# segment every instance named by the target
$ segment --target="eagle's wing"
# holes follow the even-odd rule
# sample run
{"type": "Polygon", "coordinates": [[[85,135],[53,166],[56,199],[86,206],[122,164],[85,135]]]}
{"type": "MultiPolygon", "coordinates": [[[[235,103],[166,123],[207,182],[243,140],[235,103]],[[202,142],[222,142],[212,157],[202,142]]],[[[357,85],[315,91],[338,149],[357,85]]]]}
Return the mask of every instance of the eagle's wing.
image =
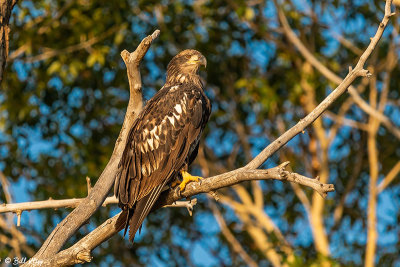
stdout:
{"type": "Polygon", "coordinates": [[[132,220],[130,224],[133,232],[132,238],[144,219],[150,211],[161,192],[163,186],[167,183],[171,176],[183,166],[191,145],[198,137],[208,118],[204,118],[205,113],[209,114],[202,92],[196,88],[186,88],[182,90],[173,87],[161,89],[147,104],[130,131],[127,143],[120,162],[120,171],[116,178],[115,189],[115,195],[119,198],[120,206],[132,209],[137,203],[133,216],[135,221],[133,229],[132,220]],[[137,202],[143,199],[142,203],[137,202]]]}

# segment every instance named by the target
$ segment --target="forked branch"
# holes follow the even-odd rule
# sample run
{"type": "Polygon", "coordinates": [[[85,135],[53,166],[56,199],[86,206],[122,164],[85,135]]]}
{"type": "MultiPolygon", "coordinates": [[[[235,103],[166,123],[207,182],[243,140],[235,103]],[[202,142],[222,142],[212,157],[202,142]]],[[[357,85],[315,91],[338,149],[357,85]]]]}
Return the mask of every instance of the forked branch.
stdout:
{"type": "MultiPolygon", "coordinates": [[[[268,179],[292,182],[294,183],[307,186],[321,194],[324,198],[328,192],[334,191],[334,186],[331,184],[323,184],[317,179],[308,178],[298,174],[285,170],[289,163],[288,161],[274,168],[263,170],[250,170],[240,169],[204,179],[200,182],[193,182],[188,184],[182,193],[174,189],[164,192],[154,206],[153,210],[164,206],[169,203],[176,203],[177,199],[188,198],[197,194],[209,192],[234,185],[241,182],[255,180],[268,180],[268,179]]],[[[118,232],[115,226],[118,215],[106,220],[106,221],[71,247],[58,253],[55,257],[41,262],[42,266],[67,266],[91,261],[90,252],[99,245],[107,240],[118,232]]],[[[181,201],[179,206],[183,206],[187,208],[190,213],[196,203],[196,199],[191,201],[181,201]]]]}
{"type": "MultiPolygon", "coordinates": [[[[26,265],[33,266],[39,261],[45,266],[60,265],[69,265],[90,260],[90,251],[116,233],[114,225],[116,217],[109,219],[104,223],[70,248],[56,254],[64,244],[97,209],[103,202],[112,186],[121,154],[124,146],[128,130],[136,116],[142,107],[141,80],[138,66],[152,42],[159,35],[157,30],[153,35],[145,38],[134,53],[123,52],[122,56],[127,66],[131,95],[124,123],[109,163],[96,184],[92,189],[86,201],[82,203],[58,225],[39,251],[26,265]]],[[[243,181],[274,179],[291,181],[311,187],[323,196],[327,193],[334,190],[333,185],[319,183],[319,179],[311,179],[285,170],[287,162],[269,170],[256,170],[273,154],[318,118],[333,103],[344,94],[357,77],[372,75],[364,67],[366,61],[376,46],[392,14],[390,10],[391,0],[386,0],[385,15],[369,45],[360,58],[355,68],[350,70],[344,79],[313,111],[269,145],[257,156],[245,166],[239,169],[205,179],[200,183],[190,183],[181,194],[174,190],[165,191],[156,204],[156,207],[160,207],[180,199],[202,193],[213,191],[223,187],[228,187],[243,181]]]]}

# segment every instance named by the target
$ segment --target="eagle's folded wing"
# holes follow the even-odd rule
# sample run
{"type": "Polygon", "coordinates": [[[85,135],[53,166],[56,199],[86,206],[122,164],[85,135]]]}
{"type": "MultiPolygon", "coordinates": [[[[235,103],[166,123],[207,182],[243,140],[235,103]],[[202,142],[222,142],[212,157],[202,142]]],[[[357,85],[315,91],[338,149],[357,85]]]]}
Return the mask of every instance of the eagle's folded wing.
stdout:
{"type": "Polygon", "coordinates": [[[174,91],[163,88],[146,106],[142,115],[138,118],[130,132],[128,139],[128,143],[125,149],[119,166],[121,171],[117,177],[115,189],[115,194],[119,198],[122,205],[128,205],[131,209],[134,204],[145,196],[158,185],[162,184],[165,179],[169,179],[175,170],[183,166],[192,143],[198,138],[201,133],[202,124],[205,123],[203,117],[206,112],[200,93],[196,90],[184,90],[183,96],[178,95],[178,90],[174,91]]]}

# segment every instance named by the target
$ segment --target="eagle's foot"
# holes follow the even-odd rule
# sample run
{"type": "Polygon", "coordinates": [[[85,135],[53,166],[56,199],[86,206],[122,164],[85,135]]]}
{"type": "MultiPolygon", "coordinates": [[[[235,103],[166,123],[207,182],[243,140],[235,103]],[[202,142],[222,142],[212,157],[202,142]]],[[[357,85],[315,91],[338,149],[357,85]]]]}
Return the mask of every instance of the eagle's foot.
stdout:
{"type": "Polygon", "coordinates": [[[174,189],[174,191],[180,199],[181,198],[183,197],[181,193],[180,187],[178,186],[177,185],[174,189]]]}
{"type": "Polygon", "coordinates": [[[177,179],[171,183],[170,186],[172,188],[174,188],[180,184],[182,182],[178,179],[177,179]]]}
{"type": "Polygon", "coordinates": [[[198,182],[203,178],[199,176],[193,176],[189,173],[185,171],[181,171],[181,173],[183,180],[179,185],[180,191],[183,191],[188,183],[192,181],[198,182]]]}

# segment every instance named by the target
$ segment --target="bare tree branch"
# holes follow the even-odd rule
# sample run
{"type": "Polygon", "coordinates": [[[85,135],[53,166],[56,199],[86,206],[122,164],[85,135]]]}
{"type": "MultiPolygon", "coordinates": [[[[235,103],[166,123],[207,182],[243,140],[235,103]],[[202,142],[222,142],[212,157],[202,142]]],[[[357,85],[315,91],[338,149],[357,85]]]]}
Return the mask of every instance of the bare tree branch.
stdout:
{"type": "MultiPolygon", "coordinates": [[[[86,198],[71,198],[73,199],[68,199],[56,200],[52,199],[41,201],[37,201],[18,203],[0,204],[0,213],[13,212],[15,213],[19,211],[27,211],[43,209],[47,209],[70,208],[76,208],[81,202],[86,200],[86,198]]],[[[107,197],[101,206],[105,206],[109,204],[114,204],[118,203],[117,199],[113,196],[114,197],[107,197]]]]}
{"type": "MultiPolygon", "coordinates": [[[[312,173],[318,173],[323,183],[327,182],[330,176],[329,159],[328,155],[329,143],[327,133],[320,117],[312,125],[314,134],[310,137],[310,152],[312,152],[311,162],[312,169],[312,173]]],[[[308,215],[311,226],[312,233],[316,250],[325,257],[330,257],[330,247],[326,229],[323,218],[324,214],[325,200],[313,192],[309,213],[308,215]]],[[[315,109],[317,103],[315,89],[310,83],[308,78],[314,71],[310,63],[306,61],[300,66],[302,71],[300,84],[304,90],[303,104],[304,108],[308,113],[315,109]]],[[[327,266],[327,261],[322,261],[321,264],[323,267],[327,266]]]]}
{"type": "Polygon", "coordinates": [[[115,145],[113,153],[107,165],[95,185],[90,192],[87,198],[60,223],[57,226],[49,236],[35,256],[26,263],[26,266],[34,266],[36,262],[44,259],[48,259],[56,254],[70,237],[85,223],[100,206],[104,201],[114,182],[115,176],[117,172],[119,160],[122,154],[130,128],[142,108],[143,104],[141,86],[141,80],[139,68],[139,64],[145,55],[154,39],[158,37],[160,31],[156,30],[153,34],[144,39],[133,53],[128,53],[125,49],[121,54],[127,68],[130,88],[130,97],[123,125],[115,145]]]}
{"type": "MultiPolygon", "coordinates": [[[[289,250],[291,250],[289,246],[286,246],[285,240],[280,239],[276,234],[280,232],[272,222],[271,218],[266,214],[255,208],[251,201],[245,201],[248,203],[241,203],[232,199],[232,198],[224,196],[221,200],[225,204],[230,206],[235,212],[240,221],[243,223],[243,230],[246,231],[253,241],[255,249],[256,249],[267,258],[271,265],[275,267],[287,267],[287,264],[282,264],[283,260],[283,255],[279,252],[283,252],[285,246],[289,250]],[[275,235],[283,245],[282,251],[279,251],[280,247],[277,247],[270,237],[275,235]],[[248,205],[255,211],[257,216],[254,213],[247,209],[248,205]],[[262,221],[260,223],[260,217],[262,221]]],[[[289,258],[291,253],[290,251],[288,257],[288,262],[290,262],[289,258]]],[[[245,190],[241,192],[247,194],[245,190]]]]}
{"type": "Polygon", "coordinates": [[[239,255],[247,265],[248,266],[253,267],[257,267],[258,265],[247,253],[243,248],[241,244],[240,243],[231,232],[226,224],[226,223],[221,213],[218,209],[216,205],[210,200],[210,206],[215,218],[217,222],[220,227],[222,233],[229,243],[234,251],[239,254],[239,255]]]}
{"type": "Polygon", "coordinates": [[[182,198],[187,198],[201,193],[205,193],[234,185],[245,181],[262,180],[266,180],[271,179],[292,182],[310,187],[324,197],[326,196],[328,192],[334,191],[334,186],[331,184],[323,184],[318,179],[313,179],[294,173],[287,171],[286,167],[290,162],[285,162],[278,166],[270,169],[260,170],[261,169],[251,170],[241,168],[225,173],[204,179],[202,181],[189,183],[186,187],[184,191],[180,192],[176,190],[170,190],[162,194],[154,206],[157,208],[163,206],[163,205],[172,203],[182,198]]]}
{"type": "Polygon", "coordinates": [[[384,178],[379,184],[377,188],[377,192],[380,193],[395,179],[393,178],[396,178],[400,172],[400,161],[398,161],[395,165],[384,178]]]}
{"type": "MultiPolygon", "coordinates": [[[[35,210],[46,209],[72,208],[77,207],[81,202],[86,200],[86,198],[74,198],[70,199],[57,200],[51,199],[43,201],[37,201],[17,203],[4,204],[0,204],[0,213],[4,213],[11,212],[15,213],[19,212],[35,210]]],[[[118,199],[114,196],[106,198],[102,205],[104,207],[110,204],[118,204],[118,199]]],[[[172,204],[164,206],[162,207],[184,207],[188,208],[187,201],[177,201],[172,204]]],[[[198,201],[195,199],[193,199],[191,205],[198,201]]],[[[191,213],[191,211],[188,212],[191,213]]]]}
{"type": "MultiPolygon", "coordinates": [[[[342,118],[346,118],[345,117],[347,113],[351,108],[354,102],[355,101],[351,98],[347,98],[341,106],[337,114],[338,118],[339,119],[334,122],[336,122],[330,130],[329,137],[329,144],[333,141],[337,134],[342,122],[342,118]]],[[[360,83],[357,87],[357,91],[361,93],[362,92],[364,92],[369,83],[369,79],[362,79],[360,83]]],[[[329,115],[325,113],[325,114],[329,116],[329,115]]]]}
{"type": "MultiPolygon", "coordinates": [[[[375,266],[376,249],[378,236],[377,226],[377,210],[376,212],[377,204],[377,184],[379,173],[379,155],[376,138],[378,129],[379,129],[380,121],[374,117],[371,116],[369,119],[369,127],[367,143],[368,152],[369,172],[369,185],[368,198],[367,221],[367,237],[365,257],[365,267],[371,267],[375,266]]],[[[376,86],[370,86],[375,88],[370,90],[370,102],[374,108],[377,106],[377,95],[378,95],[376,86]]],[[[377,79],[374,79],[374,82],[370,82],[375,84],[377,79]]]]}
{"type": "MultiPolygon", "coordinates": [[[[340,125],[344,125],[361,130],[366,131],[368,131],[368,125],[364,123],[360,122],[347,118],[346,118],[343,116],[336,115],[336,114],[330,111],[326,111],[324,115],[331,120],[340,125]]],[[[330,140],[332,139],[330,138],[329,138],[330,140]]]]}
{"type": "MultiPolygon", "coordinates": [[[[26,239],[22,232],[17,229],[12,220],[12,216],[0,216],[0,228],[1,232],[0,237],[1,243],[6,246],[11,246],[11,252],[15,254],[17,257],[21,258],[22,254],[22,251],[30,256],[34,254],[34,250],[26,244],[26,239]]],[[[12,196],[9,189],[9,183],[5,175],[0,170],[0,181],[7,204],[12,202],[12,196]]]]}
{"type": "MultiPolygon", "coordinates": [[[[278,16],[284,32],[289,41],[296,47],[305,59],[329,80],[337,84],[342,84],[344,80],[343,80],[319,61],[300,40],[291,28],[283,11],[274,0],[278,12],[278,16]]],[[[372,108],[368,103],[363,100],[354,87],[349,84],[348,91],[358,106],[365,112],[381,121],[384,126],[395,136],[400,140],[400,130],[381,112],[372,108]]],[[[372,38],[370,43],[366,50],[361,56],[359,61],[355,69],[362,70],[365,62],[375,48],[377,43],[381,37],[390,17],[394,15],[389,9],[390,13],[385,15],[374,37],[372,38]]],[[[361,77],[366,75],[357,75],[361,77]]],[[[352,69],[349,74],[353,71],[352,69]]],[[[348,74],[345,79],[349,76],[348,74]]],[[[366,70],[364,70],[365,74],[366,70]]]]}
{"type": "MultiPolygon", "coordinates": [[[[118,231],[115,226],[116,221],[120,213],[111,218],[107,220],[93,231],[80,240],[71,247],[67,249],[60,252],[50,259],[41,261],[41,266],[68,266],[81,263],[90,262],[92,258],[91,255],[91,251],[114,235],[118,233],[118,231]]],[[[190,215],[192,215],[193,206],[197,204],[197,200],[195,199],[189,201],[180,201],[173,205],[163,206],[166,207],[184,207],[188,209],[190,215]]]]}
{"type": "MultiPolygon", "coordinates": [[[[296,135],[303,131],[306,127],[316,120],[337,98],[344,94],[354,80],[359,77],[370,77],[371,75],[364,67],[366,61],[376,46],[381,37],[390,17],[395,14],[390,12],[390,2],[389,4],[389,14],[385,12],[385,16],[379,26],[375,36],[371,39],[370,43],[360,58],[355,68],[350,70],[346,77],[340,82],[337,88],[333,91],[310,113],[306,117],[302,119],[294,126],[269,145],[249,163],[243,168],[248,169],[255,169],[265,162],[269,157],[283,146],[296,135]]],[[[288,24],[283,13],[277,5],[280,18],[285,20],[288,27],[288,24]]],[[[331,72],[311,55],[316,61],[314,64],[318,63],[320,67],[331,72]]],[[[300,41],[290,28],[292,39],[300,41]]],[[[304,45],[301,44],[305,49],[304,45]]],[[[311,53],[307,50],[308,53],[311,53]]]]}
{"type": "MultiPolygon", "coordinates": [[[[363,157],[365,150],[362,145],[362,147],[357,151],[356,157],[355,155],[354,166],[355,166],[352,171],[352,173],[348,180],[347,184],[343,192],[340,193],[342,194],[340,198],[340,199],[336,205],[336,206],[333,213],[334,223],[334,228],[338,226],[341,219],[343,215],[345,204],[347,197],[352,190],[356,184],[356,182],[362,169],[363,157]]],[[[359,142],[362,143],[364,142],[359,142]]]]}
{"type": "Polygon", "coordinates": [[[356,55],[361,56],[361,55],[363,51],[354,44],[349,40],[347,39],[343,36],[337,33],[332,30],[331,32],[333,37],[340,42],[343,46],[347,48],[351,51],[356,55]]]}
{"type": "Polygon", "coordinates": [[[243,218],[243,214],[250,215],[256,222],[251,226],[253,229],[257,227],[263,229],[268,234],[264,238],[273,244],[274,240],[270,238],[271,234],[279,240],[280,248],[270,249],[275,251],[277,254],[280,250],[286,254],[289,264],[294,258],[293,250],[290,245],[285,238],[282,233],[267,213],[265,212],[264,207],[257,207],[256,202],[252,198],[248,191],[241,185],[237,191],[236,191],[242,203],[237,202],[228,197],[222,197],[221,201],[227,204],[236,211],[239,216],[243,218]]]}
{"type": "MultiPolygon", "coordinates": [[[[154,209],[165,206],[165,204],[172,204],[179,199],[186,197],[187,198],[198,194],[212,191],[239,183],[244,181],[272,179],[284,181],[288,181],[311,187],[325,197],[327,192],[335,190],[332,184],[323,184],[317,179],[308,178],[298,174],[287,171],[285,169],[289,162],[285,162],[279,166],[265,170],[245,170],[241,169],[223,174],[204,179],[200,182],[193,182],[188,184],[182,194],[175,190],[171,190],[164,192],[156,203],[154,209]]],[[[56,254],[55,256],[41,259],[34,258],[31,263],[40,262],[41,266],[65,266],[91,261],[90,251],[119,231],[115,227],[115,223],[118,215],[109,219],[78,242],[73,246],[56,254]]],[[[173,207],[182,206],[187,208],[190,213],[196,203],[196,200],[179,202],[173,207]]]]}
{"type": "MultiPolygon", "coordinates": [[[[378,186],[379,170],[380,166],[379,159],[378,143],[377,140],[379,125],[384,122],[376,118],[371,116],[368,122],[368,129],[369,127],[367,143],[369,166],[369,183],[368,202],[367,225],[367,237],[365,257],[365,266],[369,267],[373,267],[375,264],[378,236],[377,221],[378,223],[377,210],[377,199],[380,192],[378,186]]],[[[381,112],[383,111],[386,105],[389,91],[391,74],[397,63],[397,57],[394,44],[390,43],[385,66],[386,74],[384,78],[384,83],[380,94],[380,98],[378,101],[378,93],[377,78],[374,76],[370,83],[369,100],[372,108],[381,112]]],[[[384,179],[384,183],[381,183],[383,188],[388,184],[397,174],[399,168],[395,166],[389,173],[388,176],[384,179]]],[[[385,13],[390,12],[390,5],[386,5],[385,9],[385,13]]]]}

